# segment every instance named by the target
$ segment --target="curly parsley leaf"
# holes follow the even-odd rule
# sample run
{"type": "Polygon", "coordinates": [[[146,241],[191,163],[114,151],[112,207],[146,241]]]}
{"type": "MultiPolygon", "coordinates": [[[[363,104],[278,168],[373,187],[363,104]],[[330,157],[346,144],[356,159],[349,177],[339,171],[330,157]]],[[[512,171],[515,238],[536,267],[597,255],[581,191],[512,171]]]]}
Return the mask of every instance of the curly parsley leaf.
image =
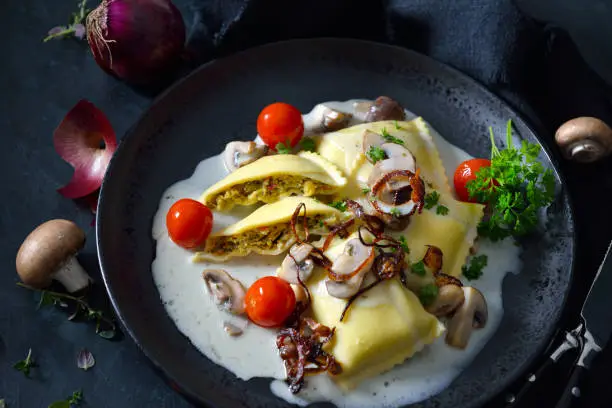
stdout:
{"type": "Polygon", "coordinates": [[[363,194],[367,194],[370,193],[371,189],[370,191],[370,188],[366,187],[362,187],[361,191],[362,191],[363,194]]]}
{"type": "Polygon", "coordinates": [[[396,143],[394,144],[404,145],[404,141],[390,134],[386,129],[387,128],[382,128],[381,131],[381,135],[385,140],[386,141],[390,143],[396,143]]]}
{"type": "Polygon", "coordinates": [[[411,272],[419,276],[425,276],[426,272],[425,265],[423,261],[421,260],[411,265],[411,272]]]}
{"type": "Polygon", "coordinates": [[[462,272],[466,279],[470,280],[476,280],[482,276],[484,267],[486,267],[488,262],[488,256],[483,254],[484,255],[480,255],[472,257],[468,264],[462,266],[462,272]]]}
{"type": "Polygon", "coordinates": [[[335,208],[343,212],[347,211],[347,205],[345,201],[343,200],[339,200],[341,201],[335,201],[329,204],[330,206],[335,208]]]}
{"type": "Polygon", "coordinates": [[[443,205],[438,205],[436,209],[436,214],[441,215],[447,215],[449,211],[448,207],[447,207],[443,205]]]}
{"type": "Polygon", "coordinates": [[[399,241],[401,246],[404,251],[405,252],[409,254],[410,252],[406,238],[403,235],[399,237],[399,241]]]}
{"type": "Polygon", "coordinates": [[[436,204],[437,206],[440,196],[440,195],[437,191],[433,191],[425,195],[424,200],[424,207],[427,209],[432,209],[436,204]]]}
{"type": "Polygon", "coordinates": [[[399,125],[398,121],[394,121],[394,125],[396,130],[400,130],[403,128],[399,125]]]}
{"type": "Polygon", "coordinates": [[[500,151],[495,144],[493,130],[489,128],[491,143],[491,167],[481,167],[476,173],[476,178],[465,184],[470,196],[479,202],[488,204],[491,211],[490,217],[479,224],[478,229],[479,234],[495,241],[511,236],[522,236],[530,233],[537,227],[539,210],[549,205],[554,200],[555,180],[551,169],[547,169],[537,160],[541,149],[539,145],[523,141],[519,149],[512,144],[512,124],[510,119],[507,124],[506,135],[506,148],[500,151]]]}
{"type": "Polygon", "coordinates": [[[316,150],[316,144],[314,140],[312,138],[308,137],[303,137],[300,142],[302,149],[306,151],[313,152],[316,150]]]}
{"type": "Polygon", "coordinates": [[[277,144],[275,148],[278,154],[291,154],[292,150],[291,146],[288,144],[280,142],[280,143],[277,144]]]}
{"type": "Polygon", "coordinates": [[[418,294],[419,299],[424,306],[427,306],[434,302],[438,294],[438,288],[434,283],[423,286],[419,289],[418,294]]]}
{"type": "Polygon", "coordinates": [[[375,163],[386,158],[386,154],[383,149],[377,146],[371,146],[367,153],[367,155],[373,163],[375,163]]]}
{"type": "Polygon", "coordinates": [[[13,365],[13,368],[21,372],[28,378],[30,377],[30,372],[31,368],[38,366],[32,357],[32,352],[31,348],[30,348],[27,355],[25,359],[17,362],[13,365]]]}

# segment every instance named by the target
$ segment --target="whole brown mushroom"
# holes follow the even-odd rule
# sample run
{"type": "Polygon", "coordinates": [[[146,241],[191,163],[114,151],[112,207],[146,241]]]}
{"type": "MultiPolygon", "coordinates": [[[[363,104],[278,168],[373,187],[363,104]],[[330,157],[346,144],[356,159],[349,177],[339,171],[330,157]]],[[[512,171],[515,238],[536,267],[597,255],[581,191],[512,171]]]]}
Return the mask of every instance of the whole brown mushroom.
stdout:
{"type": "Polygon", "coordinates": [[[83,230],[71,221],[60,219],[54,219],[41,224],[27,236],[18,251],[16,259],[16,270],[24,284],[39,289],[43,289],[49,286],[53,280],[57,280],[71,293],[77,292],[89,286],[92,280],[81,266],[76,258],[76,254],[84,246],[86,237],[83,230]]]}
{"type": "Polygon", "coordinates": [[[564,156],[568,159],[584,163],[594,162],[608,155],[612,152],[612,129],[604,122],[598,118],[590,117],[579,117],[568,121],[560,126],[555,135],[555,139],[564,156]]]}

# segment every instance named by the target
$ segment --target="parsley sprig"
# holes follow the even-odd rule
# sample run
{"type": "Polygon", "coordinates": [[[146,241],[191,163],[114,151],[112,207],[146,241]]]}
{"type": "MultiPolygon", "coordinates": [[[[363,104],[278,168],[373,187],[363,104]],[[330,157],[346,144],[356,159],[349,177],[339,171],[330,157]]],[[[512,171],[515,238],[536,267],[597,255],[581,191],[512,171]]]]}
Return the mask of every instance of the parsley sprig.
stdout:
{"type": "Polygon", "coordinates": [[[472,257],[470,261],[465,265],[462,266],[462,272],[466,279],[471,280],[476,280],[482,276],[484,267],[486,267],[488,262],[488,256],[483,254],[476,256],[472,257]]]}
{"type": "Polygon", "coordinates": [[[313,152],[316,150],[316,144],[314,140],[312,138],[308,137],[303,137],[300,142],[302,149],[306,151],[313,152]]]}
{"type": "Polygon", "coordinates": [[[78,39],[83,39],[86,34],[86,30],[85,25],[87,16],[91,11],[91,9],[87,7],[88,0],[81,0],[78,4],[78,11],[71,14],[70,24],[63,26],[58,26],[50,29],[47,36],[42,41],[46,42],[53,39],[73,36],[78,39]]]}
{"type": "Polygon", "coordinates": [[[476,179],[469,181],[466,186],[471,198],[475,198],[479,202],[488,203],[490,211],[490,217],[482,221],[478,228],[479,234],[495,241],[511,236],[523,236],[533,231],[537,226],[539,209],[548,206],[554,199],[555,180],[552,171],[546,168],[537,160],[541,147],[537,144],[530,143],[524,140],[519,148],[513,146],[512,139],[512,123],[509,119],[507,123],[506,138],[506,149],[499,150],[495,144],[493,130],[489,128],[491,143],[491,167],[481,167],[476,174],[476,179]]]}
{"type": "Polygon", "coordinates": [[[32,357],[32,349],[30,348],[27,355],[25,359],[17,362],[13,365],[13,368],[21,372],[28,378],[30,377],[30,372],[31,368],[38,366],[32,357]]]}
{"type": "Polygon", "coordinates": [[[292,149],[290,145],[290,143],[287,143],[279,142],[276,146],[275,148],[278,154],[290,154],[292,153],[292,149]]]}
{"type": "Polygon", "coordinates": [[[73,392],[72,396],[64,400],[57,401],[50,404],[47,408],[69,408],[80,405],[83,399],[83,392],[80,390],[73,392]]]}
{"type": "Polygon", "coordinates": [[[390,134],[386,129],[387,128],[382,128],[381,131],[381,135],[385,140],[386,142],[393,143],[401,145],[404,145],[404,141],[390,134]]]}
{"type": "Polygon", "coordinates": [[[438,294],[438,287],[432,283],[421,287],[418,292],[419,299],[424,306],[430,305],[437,298],[438,294]]]}
{"type": "Polygon", "coordinates": [[[367,151],[367,155],[374,164],[378,161],[383,160],[386,158],[386,154],[383,149],[377,146],[371,146],[369,150],[367,151]]]}
{"type": "Polygon", "coordinates": [[[449,211],[448,207],[441,204],[439,204],[440,194],[435,190],[425,195],[424,200],[424,207],[427,209],[433,209],[436,205],[436,214],[441,215],[447,215],[449,211]]]}
{"type": "Polygon", "coordinates": [[[421,260],[411,265],[411,272],[417,275],[422,277],[426,275],[426,271],[424,262],[421,260]]]}
{"type": "Polygon", "coordinates": [[[37,292],[41,294],[37,308],[45,306],[56,305],[66,309],[72,306],[72,312],[67,319],[71,321],[78,317],[82,317],[86,319],[95,321],[95,332],[101,337],[107,339],[111,339],[115,337],[116,333],[116,326],[114,320],[106,316],[102,310],[93,308],[83,296],[74,296],[66,293],[62,293],[48,290],[42,290],[31,287],[18,281],[17,286],[37,292]]]}
{"type": "Polygon", "coordinates": [[[347,206],[346,201],[342,200],[338,201],[335,201],[329,204],[330,206],[335,208],[343,212],[346,212],[347,210],[347,206]]]}

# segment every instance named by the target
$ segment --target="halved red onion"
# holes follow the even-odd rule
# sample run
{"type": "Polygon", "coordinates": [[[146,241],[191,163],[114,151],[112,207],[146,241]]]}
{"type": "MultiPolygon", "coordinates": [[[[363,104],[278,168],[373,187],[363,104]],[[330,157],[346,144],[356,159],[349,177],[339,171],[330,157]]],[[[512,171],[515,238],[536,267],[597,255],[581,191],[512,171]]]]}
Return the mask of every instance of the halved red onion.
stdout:
{"type": "Polygon", "coordinates": [[[100,186],[111,158],[117,147],[116,135],[109,121],[102,111],[89,101],[81,100],[71,109],[54,132],[53,140],[55,149],[62,158],[74,168],[74,175],[68,184],[57,191],[65,197],[73,199],[86,196],[97,190],[100,186]]]}

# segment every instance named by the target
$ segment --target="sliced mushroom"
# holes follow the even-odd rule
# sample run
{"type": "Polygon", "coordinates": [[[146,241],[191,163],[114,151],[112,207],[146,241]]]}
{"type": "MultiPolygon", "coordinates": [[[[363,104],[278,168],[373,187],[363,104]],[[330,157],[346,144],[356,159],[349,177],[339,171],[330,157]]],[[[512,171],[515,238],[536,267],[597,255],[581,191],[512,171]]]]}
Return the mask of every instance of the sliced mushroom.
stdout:
{"type": "Polygon", "coordinates": [[[365,274],[371,269],[375,256],[375,252],[373,247],[364,245],[359,238],[354,238],[347,241],[345,245],[343,253],[336,258],[333,263],[331,269],[331,273],[338,279],[332,279],[328,278],[325,282],[329,295],[338,298],[349,298],[358,292],[363,282],[365,274]]]}
{"type": "Polygon", "coordinates": [[[449,284],[450,285],[445,285],[439,288],[437,296],[433,303],[427,306],[426,310],[430,313],[438,317],[448,316],[455,312],[463,303],[465,299],[464,291],[460,286],[449,284]]]}
{"type": "Polygon", "coordinates": [[[473,330],[485,327],[488,319],[488,312],[487,303],[482,293],[478,290],[472,287],[463,287],[464,297],[464,303],[458,308],[448,324],[447,329],[446,342],[449,346],[460,349],[466,349],[473,330]]]}
{"type": "Polygon", "coordinates": [[[370,159],[367,153],[368,153],[372,147],[378,147],[382,146],[385,142],[385,140],[382,135],[366,129],[363,133],[362,140],[362,146],[363,152],[370,161],[370,159]]]}
{"type": "Polygon", "coordinates": [[[388,120],[404,120],[406,116],[404,109],[398,102],[391,98],[386,96],[379,96],[374,102],[369,109],[365,117],[365,122],[372,122],[388,120]]]}
{"type": "Polygon", "coordinates": [[[327,131],[335,131],[347,127],[352,117],[353,116],[349,113],[342,112],[331,108],[323,104],[317,104],[311,113],[313,120],[313,126],[310,130],[314,132],[327,131]]]}
{"type": "Polygon", "coordinates": [[[389,214],[399,218],[409,216],[417,211],[421,211],[424,204],[424,199],[425,191],[423,182],[418,175],[418,171],[414,173],[408,170],[394,170],[383,175],[372,185],[370,197],[376,210],[383,214],[389,214]],[[392,188],[399,188],[393,191],[392,188]]]}
{"type": "Polygon", "coordinates": [[[221,308],[233,314],[239,315],[245,313],[244,300],[246,291],[241,282],[235,279],[226,271],[222,269],[208,269],[203,272],[202,275],[208,290],[217,305],[221,308]]]}
{"type": "MultiPolygon", "coordinates": [[[[380,145],[388,158],[380,161],[376,162],[373,170],[368,179],[368,185],[372,186],[377,180],[385,174],[397,170],[408,170],[414,173],[416,172],[416,161],[412,153],[406,148],[400,145],[392,143],[384,143],[380,145]]],[[[401,188],[401,186],[396,186],[395,190],[401,188]]]]}
{"type": "Polygon", "coordinates": [[[297,304],[298,303],[307,303],[308,301],[308,296],[305,289],[302,285],[296,284],[291,284],[290,286],[294,292],[297,304]]]}
{"type": "Polygon", "coordinates": [[[307,243],[297,244],[292,246],[289,252],[285,257],[277,273],[278,277],[286,281],[291,284],[299,284],[298,273],[302,282],[307,281],[311,274],[314,268],[314,263],[310,256],[313,249],[313,246],[307,243]]]}
{"type": "Polygon", "coordinates": [[[223,323],[223,328],[225,332],[229,335],[233,337],[242,335],[244,331],[243,329],[232,323],[227,321],[226,321],[224,322],[223,323]]]}
{"type": "Polygon", "coordinates": [[[568,121],[559,127],[555,135],[555,139],[565,157],[572,160],[585,163],[596,161],[608,155],[612,152],[612,129],[604,122],[598,118],[590,117],[579,117],[568,121]]]}
{"type": "Polygon", "coordinates": [[[268,153],[268,146],[255,143],[254,141],[234,141],[227,144],[223,156],[224,163],[228,171],[232,172],[241,167],[253,162],[268,153]]]}

